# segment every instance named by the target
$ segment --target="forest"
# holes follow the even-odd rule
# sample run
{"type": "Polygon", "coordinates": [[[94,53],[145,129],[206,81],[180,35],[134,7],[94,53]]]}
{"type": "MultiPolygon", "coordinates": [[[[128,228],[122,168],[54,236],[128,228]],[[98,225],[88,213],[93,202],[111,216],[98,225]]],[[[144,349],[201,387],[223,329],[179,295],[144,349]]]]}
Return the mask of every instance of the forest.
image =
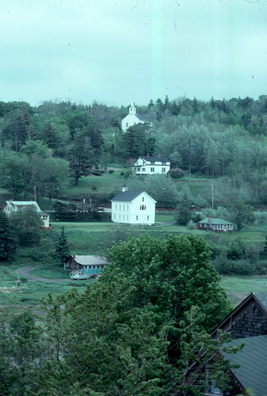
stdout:
{"type": "MultiPolygon", "coordinates": [[[[240,200],[254,206],[264,206],[267,202],[267,176],[266,172],[267,144],[267,96],[263,95],[256,100],[248,97],[219,100],[212,99],[208,102],[183,98],[170,101],[166,95],[165,100],[150,101],[147,106],[137,106],[137,111],[153,122],[153,130],[149,130],[145,125],[136,125],[123,134],[120,128],[121,119],[128,114],[128,108],[111,106],[95,103],[87,106],[68,102],[46,102],[35,108],[24,102],[0,102],[0,167],[1,173],[0,186],[6,190],[12,199],[47,197],[51,200],[64,196],[63,191],[71,185],[78,185],[81,178],[93,174],[101,174],[114,164],[130,166],[139,155],[151,155],[167,157],[171,160],[173,177],[180,177],[184,174],[217,179],[217,205],[226,205],[231,200],[240,200]]],[[[207,207],[207,194],[198,197],[197,207],[207,207]]],[[[100,203],[109,202],[110,196],[100,196],[100,203]]],[[[124,175],[130,176],[130,171],[124,175]]],[[[161,203],[170,206],[168,202],[161,203]]]]}

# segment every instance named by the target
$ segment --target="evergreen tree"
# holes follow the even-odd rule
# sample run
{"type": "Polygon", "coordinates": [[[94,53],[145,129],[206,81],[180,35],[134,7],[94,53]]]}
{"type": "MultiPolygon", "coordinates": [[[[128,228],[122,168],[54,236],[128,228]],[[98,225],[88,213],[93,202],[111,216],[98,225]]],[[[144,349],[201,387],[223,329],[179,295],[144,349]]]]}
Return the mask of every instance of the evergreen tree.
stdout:
{"type": "Polygon", "coordinates": [[[186,225],[189,221],[191,218],[191,212],[190,210],[191,204],[188,198],[187,194],[185,194],[183,199],[182,202],[180,202],[177,208],[178,209],[177,212],[176,218],[177,224],[182,225],[186,225]]]}
{"type": "Polygon", "coordinates": [[[129,156],[129,157],[134,158],[145,154],[147,140],[146,131],[146,126],[142,124],[136,124],[136,125],[129,127],[127,131],[123,136],[124,140],[124,146],[129,156]]]}
{"type": "Polygon", "coordinates": [[[69,256],[70,252],[69,251],[69,247],[67,239],[66,239],[64,227],[62,227],[61,230],[56,246],[55,253],[55,257],[60,260],[60,263],[63,264],[65,259],[69,256]]]}
{"type": "Polygon", "coordinates": [[[89,137],[80,134],[75,137],[73,144],[69,152],[70,168],[74,177],[76,187],[78,184],[78,182],[81,176],[87,176],[92,168],[93,165],[96,164],[96,160],[94,151],[89,137]]]}
{"type": "Polygon", "coordinates": [[[7,260],[11,259],[13,256],[16,250],[16,243],[14,238],[13,238],[11,229],[8,218],[2,210],[0,210],[0,261],[7,260]]]}
{"type": "Polygon", "coordinates": [[[267,259],[267,236],[265,236],[265,242],[263,248],[263,249],[260,254],[260,258],[263,259],[267,259]]]}

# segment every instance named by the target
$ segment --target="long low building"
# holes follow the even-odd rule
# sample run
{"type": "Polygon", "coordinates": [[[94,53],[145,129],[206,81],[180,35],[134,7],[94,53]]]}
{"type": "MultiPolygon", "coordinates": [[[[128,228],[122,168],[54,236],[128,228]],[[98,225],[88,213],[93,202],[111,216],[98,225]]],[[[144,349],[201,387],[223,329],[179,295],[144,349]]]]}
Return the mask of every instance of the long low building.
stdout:
{"type": "Polygon", "coordinates": [[[70,255],[64,262],[64,269],[72,271],[78,270],[88,274],[99,274],[104,268],[108,263],[107,259],[103,256],[93,255],[70,255]]]}
{"type": "Polygon", "coordinates": [[[233,223],[229,222],[219,218],[214,218],[208,217],[200,221],[196,224],[196,228],[202,230],[210,230],[220,232],[227,232],[232,231],[234,230],[234,226],[233,223]]]}

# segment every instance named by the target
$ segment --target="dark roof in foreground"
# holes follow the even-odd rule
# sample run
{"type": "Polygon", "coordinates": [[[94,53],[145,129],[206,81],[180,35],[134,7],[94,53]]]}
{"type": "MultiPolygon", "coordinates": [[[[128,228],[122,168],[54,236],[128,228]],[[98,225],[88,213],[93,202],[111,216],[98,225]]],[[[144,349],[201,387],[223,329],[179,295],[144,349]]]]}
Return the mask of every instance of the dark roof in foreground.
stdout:
{"type": "Polygon", "coordinates": [[[253,294],[255,298],[260,304],[261,306],[266,312],[267,314],[267,292],[254,292],[253,294]]]}
{"type": "Polygon", "coordinates": [[[231,353],[221,352],[231,363],[240,365],[240,367],[231,369],[234,375],[240,383],[245,389],[249,388],[253,390],[253,396],[262,396],[267,395],[267,335],[258,336],[235,339],[225,345],[229,346],[237,346],[244,343],[244,347],[236,353],[231,353]]]}
{"type": "Polygon", "coordinates": [[[131,201],[143,192],[143,191],[139,190],[141,191],[127,191],[121,192],[114,197],[111,201],[126,201],[130,202],[131,201]]]}
{"type": "Polygon", "coordinates": [[[232,319],[241,312],[243,308],[252,301],[255,301],[260,307],[266,315],[267,317],[267,292],[252,292],[237,305],[217,326],[213,329],[211,333],[214,335],[218,329],[224,328],[224,327],[230,319],[231,322],[233,320],[232,319]]]}

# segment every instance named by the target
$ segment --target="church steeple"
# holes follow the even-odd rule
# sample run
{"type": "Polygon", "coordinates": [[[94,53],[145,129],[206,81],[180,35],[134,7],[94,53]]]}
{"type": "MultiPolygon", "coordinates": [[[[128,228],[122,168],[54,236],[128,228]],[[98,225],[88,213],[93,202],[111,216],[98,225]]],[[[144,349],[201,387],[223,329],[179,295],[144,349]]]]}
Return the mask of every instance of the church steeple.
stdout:
{"type": "Polygon", "coordinates": [[[136,115],[136,108],[134,104],[134,102],[132,102],[129,108],[129,114],[134,115],[136,115]]]}

